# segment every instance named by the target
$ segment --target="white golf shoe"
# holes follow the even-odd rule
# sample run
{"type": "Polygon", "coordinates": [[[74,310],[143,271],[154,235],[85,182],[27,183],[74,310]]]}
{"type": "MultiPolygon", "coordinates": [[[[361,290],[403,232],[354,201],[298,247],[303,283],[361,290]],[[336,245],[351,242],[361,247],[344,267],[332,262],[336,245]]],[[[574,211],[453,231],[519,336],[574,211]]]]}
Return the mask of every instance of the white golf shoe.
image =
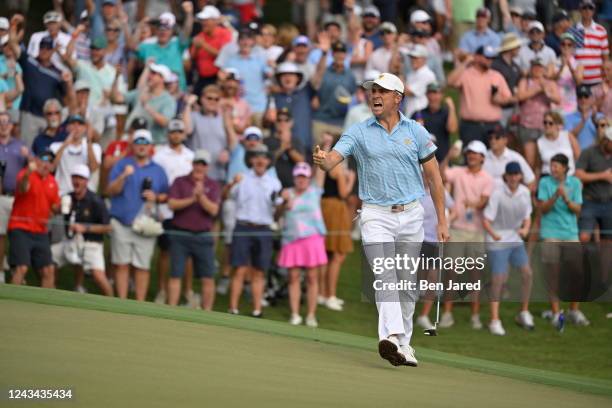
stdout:
{"type": "Polygon", "coordinates": [[[416,324],[425,330],[429,330],[434,328],[434,326],[430,320],[428,316],[424,315],[417,317],[416,324]]]}
{"type": "Polygon", "coordinates": [[[479,330],[483,328],[482,322],[481,322],[479,314],[473,314],[470,320],[472,329],[477,330],[479,330]]]}
{"type": "Polygon", "coordinates": [[[527,330],[533,330],[535,327],[534,320],[532,315],[529,311],[525,310],[523,311],[522,311],[516,316],[515,320],[517,324],[527,330]]]}
{"type": "Polygon", "coordinates": [[[334,297],[329,297],[325,302],[325,306],[329,309],[335,311],[342,311],[343,309],[343,305],[338,298],[334,297]]]}
{"type": "Polygon", "coordinates": [[[506,333],[505,329],[503,327],[501,320],[497,319],[499,320],[494,320],[490,322],[489,326],[489,330],[491,334],[500,336],[504,336],[506,333]]]}
{"type": "Polygon", "coordinates": [[[317,304],[320,305],[325,305],[327,300],[328,299],[321,295],[318,295],[317,298],[317,304]]]}
{"type": "Polygon", "coordinates": [[[568,313],[568,320],[572,323],[579,326],[586,326],[590,325],[590,322],[583,313],[582,311],[578,310],[570,310],[568,313]]]}
{"type": "Polygon", "coordinates": [[[449,328],[453,326],[454,324],[454,319],[452,313],[448,312],[444,312],[441,318],[438,326],[441,328],[449,328]]]}
{"type": "Polygon", "coordinates": [[[303,320],[303,318],[298,314],[292,314],[290,319],[289,322],[292,325],[297,326],[302,324],[303,320]]]}
{"type": "Polygon", "coordinates": [[[406,362],[404,365],[413,367],[417,367],[418,366],[418,362],[415,356],[415,353],[413,348],[409,345],[402,345],[401,347],[400,345],[400,350],[403,354],[405,356],[406,362]]]}
{"type": "Polygon", "coordinates": [[[379,355],[384,359],[390,362],[394,366],[406,365],[407,361],[405,355],[401,352],[399,342],[396,336],[392,335],[386,339],[380,340],[378,345],[379,355]]]}
{"type": "Polygon", "coordinates": [[[317,328],[318,326],[318,322],[315,316],[313,315],[311,315],[306,317],[306,326],[312,328],[317,328]]]}

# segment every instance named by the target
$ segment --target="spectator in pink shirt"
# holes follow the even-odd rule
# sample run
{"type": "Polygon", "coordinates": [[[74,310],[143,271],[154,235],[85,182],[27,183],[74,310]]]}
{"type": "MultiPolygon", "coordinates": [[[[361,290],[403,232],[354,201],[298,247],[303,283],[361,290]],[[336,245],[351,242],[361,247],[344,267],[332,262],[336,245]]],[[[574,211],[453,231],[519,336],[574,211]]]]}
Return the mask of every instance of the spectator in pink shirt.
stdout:
{"type": "Polygon", "coordinates": [[[220,83],[222,93],[221,98],[221,106],[223,107],[227,106],[231,107],[231,115],[233,127],[237,135],[242,135],[244,131],[251,123],[252,112],[250,107],[246,100],[242,97],[241,82],[241,78],[239,72],[232,68],[224,70],[224,79],[220,83]]]}
{"type": "MultiPolygon", "coordinates": [[[[474,140],[469,143],[464,151],[467,165],[459,167],[446,168],[444,172],[446,181],[450,186],[455,204],[453,210],[456,215],[451,222],[450,234],[452,243],[449,247],[449,256],[454,258],[459,257],[470,257],[474,258],[482,256],[484,252],[484,246],[483,211],[493,190],[494,182],[493,177],[482,169],[487,150],[483,142],[474,140]]],[[[471,324],[473,329],[481,329],[482,325],[479,315],[480,305],[477,291],[472,299],[472,309],[471,324]]],[[[440,321],[440,328],[450,328],[454,323],[452,312],[452,302],[444,301],[444,312],[440,321]]]]}
{"type": "Polygon", "coordinates": [[[502,106],[515,102],[514,98],[503,76],[497,71],[490,69],[493,60],[496,56],[496,51],[490,47],[479,47],[475,54],[466,57],[462,62],[456,61],[455,69],[448,75],[448,85],[457,88],[461,91],[460,104],[461,108],[460,115],[461,120],[460,131],[461,140],[466,144],[473,140],[478,140],[487,144],[487,133],[495,127],[502,118],[502,106]]]}

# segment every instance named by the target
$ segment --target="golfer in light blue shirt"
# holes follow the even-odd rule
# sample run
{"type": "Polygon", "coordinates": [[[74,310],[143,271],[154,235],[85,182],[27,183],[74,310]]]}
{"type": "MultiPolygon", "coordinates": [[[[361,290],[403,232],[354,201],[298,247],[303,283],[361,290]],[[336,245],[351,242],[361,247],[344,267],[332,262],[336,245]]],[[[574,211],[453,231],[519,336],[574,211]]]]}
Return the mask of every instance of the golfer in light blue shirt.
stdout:
{"type": "MultiPolygon", "coordinates": [[[[424,236],[423,223],[424,211],[419,201],[424,194],[422,171],[429,185],[438,220],[437,233],[439,241],[447,241],[449,237],[444,207],[444,189],[437,161],[434,154],[436,147],[426,130],[416,122],[405,117],[400,111],[400,105],[404,96],[404,84],[396,75],[384,73],[374,80],[365,82],[363,86],[368,92],[368,102],[374,117],[354,125],[341,136],[333,150],[326,152],[316,146],[313,158],[315,164],[327,172],[352,154],[358,166],[360,198],[364,202],[360,222],[364,251],[371,266],[378,259],[409,253],[409,257],[418,257],[424,236]]],[[[412,321],[416,298],[401,302],[399,291],[377,291],[375,295],[379,316],[379,355],[394,365],[418,366],[410,342],[413,325],[412,321]]],[[[386,283],[399,282],[398,275],[406,272],[391,267],[381,272],[375,277],[386,283]]],[[[406,279],[416,282],[416,274],[410,274],[406,279]]]]}

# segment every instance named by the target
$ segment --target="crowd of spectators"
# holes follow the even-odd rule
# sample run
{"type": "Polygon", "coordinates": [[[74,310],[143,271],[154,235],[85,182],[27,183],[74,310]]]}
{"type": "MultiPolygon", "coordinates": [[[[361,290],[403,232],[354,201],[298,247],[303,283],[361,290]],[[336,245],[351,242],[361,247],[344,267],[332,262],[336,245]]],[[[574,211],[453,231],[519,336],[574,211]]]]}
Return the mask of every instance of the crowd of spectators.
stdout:
{"type": "MultiPolygon", "coordinates": [[[[609,43],[612,4],[608,1],[501,1],[383,0],[291,0],[292,21],[271,25],[260,0],[212,1],[56,0],[40,22],[26,20],[21,9],[0,18],[0,266],[5,280],[23,285],[31,267],[44,287],[55,287],[61,267],[70,264],[77,291],[85,291],[84,280],[89,274],[104,295],[147,300],[153,259],[157,249],[157,302],[178,305],[184,295],[188,304],[211,311],[217,294],[229,294],[229,313],[238,314],[245,283],[249,283],[253,317],[261,317],[266,306],[266,277],[271,269],[280,270],[287,280],[292,325],[300,324],[301,281],[306,284],[306,325],[317,327],[316,305],[342,312],[345,302],[337,296],[338,276],[358,234],[351,220],[357,215],[359,182],[353,161],[346,161],[328,174],[310,166],[312,148],[331,149],[345,129],[371,116],[362,82],[389,71],[406,82],[402,114],[426,127],[437,147],[436,154],[446,183],[451,236],[464,255],[488,249],[494,256],[490,332],[503,336],[498,300],[510,265],[522,270],[524,299],[517,321],[527,329],[535,325],[528,308],[531,272],[524,241],[612,241],[612,66],[609,43]],[[201,293],[193,294],[193,275],[200,279],[201,293]],[[490,245],[499,242],[515,244],[501,249],[490,245]],[[45,28],[26,36],[42,23],[45,28]]],[[[569,321],[583,326],[590,323],[574,301],[568,313],[569,321]]],[[[472,328],[482,328],[478,298],[472,298],[472,328]]],[[[453,326],[452,302],[446,302],[440,327],[453,326]]],[[[425,196],[426,229],[434,228],[431,199],[425,196]]],[[[561,311],[559,300],[551,297],[553,324],[558,324],[561,311]]],[[[430,329],[428,302],[417,323],[430,329]]],[[[548,251],[545,261],[558,265],[561,254],[548,251]]]]}

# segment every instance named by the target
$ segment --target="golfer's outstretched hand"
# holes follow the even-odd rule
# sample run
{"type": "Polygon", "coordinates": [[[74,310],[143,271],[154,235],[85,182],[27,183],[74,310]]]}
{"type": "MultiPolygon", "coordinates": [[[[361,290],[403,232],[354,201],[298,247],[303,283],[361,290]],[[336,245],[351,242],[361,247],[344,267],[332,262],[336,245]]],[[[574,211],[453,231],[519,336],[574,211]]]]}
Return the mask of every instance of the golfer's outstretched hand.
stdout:
{"type": "Polygon", "coordinates": [[[327,152],[321,149],[319,145],[316,145],[313,152],[313,163],[318,166],[322,169],[324,170],[323,165],[325,161],[327,156],[327,152]]]}

